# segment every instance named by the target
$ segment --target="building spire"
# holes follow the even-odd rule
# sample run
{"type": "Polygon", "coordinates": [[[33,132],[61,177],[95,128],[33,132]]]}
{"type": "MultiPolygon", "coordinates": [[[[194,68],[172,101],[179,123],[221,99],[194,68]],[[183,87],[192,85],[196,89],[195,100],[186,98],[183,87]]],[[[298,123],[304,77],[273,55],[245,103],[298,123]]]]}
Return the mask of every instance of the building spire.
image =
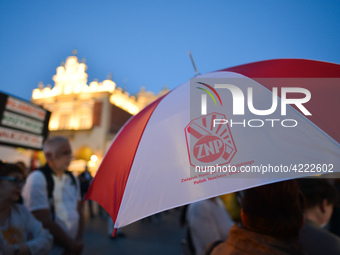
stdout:
{"type": "Polygon", "coordinates": [[[112,72],[110,72],[107,77],[107,80],[112,80],[112,72]]]}

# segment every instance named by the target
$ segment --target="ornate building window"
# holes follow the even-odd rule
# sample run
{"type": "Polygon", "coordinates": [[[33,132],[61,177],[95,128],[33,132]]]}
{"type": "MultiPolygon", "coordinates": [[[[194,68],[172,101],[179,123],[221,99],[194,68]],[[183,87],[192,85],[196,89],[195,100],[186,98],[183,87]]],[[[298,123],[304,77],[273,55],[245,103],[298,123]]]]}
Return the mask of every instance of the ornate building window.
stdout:
{"type": "Polygon", "coordinates": [[[60,117],[59,125],[59,129],[62,130],[69,129],[70,127],[70,114],[61,114],[60,117]]]}
{"type": "Polygon", "coordinates": [[[90,129],[92,125],[91,120],[91,114],[88,112],[82,112],[80,113],[79,122],[79,129],[90,129]]]}

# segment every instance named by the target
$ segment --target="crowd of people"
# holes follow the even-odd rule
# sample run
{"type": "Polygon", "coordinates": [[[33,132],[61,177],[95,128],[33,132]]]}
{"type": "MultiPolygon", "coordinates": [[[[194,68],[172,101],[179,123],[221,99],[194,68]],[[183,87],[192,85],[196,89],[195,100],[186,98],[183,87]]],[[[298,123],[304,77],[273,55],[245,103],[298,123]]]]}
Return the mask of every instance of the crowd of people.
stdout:
{"type": "MultiPolygon", "coordinates": [[[[185,218],[186,232],[184,254],[189,255],[198,255],[279,254],[340,254],[339,222],[338,193],[334,180],[317,178],[305,178],[307,179],[288,180],[261,186],[241,191],[234,194],[238,202],[239,210],[231,212],[226,201],[220,197],[216,197],[194,203],[187,206],[184,214],[185,218]]],[[[26,176],[25,168],[21,164],[0,162],[0,255],[49,254],[57,255],[82,254],[84,246],[82,239],[84,224],[83,214],[81,201],[88,188],[92,178],[87,169],[77,178],[67,170],[72,158],[72,152],[70,144],[67,138],[61,136],[49,137],[44,144],[43,150],[47,162],[45,166],[30,173],[26,176]]],[[[89,203],[89,216],[93,217],[93,206],[89,203]]]]}
{"type": "Polygon", "coordinates": [[[79,181],[72,173],[67,170],[72,158],[72,152],[70,144],[67,138],[60,136],[56,136],[46,140],[43,149],[47,164],[40,169],[31,172],[27,177],[25,182],[25,174],[19,164],[1,163],[0,180],[1,197],[0,198],[0,254],[8,255],[37,254],[51,254],[56,255],[81,254],[83,247],[82,237],[83,231],[83,215],[81,207],[81,197],[79,181]]]}
{"type": "Polygon", "coordinates": [[[332,224],[331,217],[339,219],[338,210],[333,210],[339,205],[337,188],[332,184],[333,180],[317,178],[300,179],[278,182],[249,189],[239,192],[240,210],[240,221],[236,221],[232,224],[223,217],[215,218],[210,217],[216,213],[217,209],[209,200],[199,202],[189,205],[187,212],[187,229],[190,235],[186,239],[186,246],[192,247],[185,249],[187,255],[201,254],[206,255],[228,255],[251,254],[263,255],[272,254],[307,254],[311,255],[326,254],[340,254],[340,239],[336,232],[340,226],[332,224]],[[224,230],[224,233],[217,233],[216,229],[224,230]],[[214,208],[214,214],[208,211],[214,208]],[[205,226],[209,226],[208,230],[205,226]]]}

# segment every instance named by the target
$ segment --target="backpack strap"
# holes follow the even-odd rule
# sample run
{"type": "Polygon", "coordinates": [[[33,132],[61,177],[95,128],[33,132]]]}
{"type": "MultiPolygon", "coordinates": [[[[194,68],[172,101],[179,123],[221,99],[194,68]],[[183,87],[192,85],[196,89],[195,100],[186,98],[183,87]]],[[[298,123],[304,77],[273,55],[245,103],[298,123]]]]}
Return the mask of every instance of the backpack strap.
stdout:
{"type": "Polygon", "coordinates": [[[54,186],[54,182],[52,176],[52,174],[54,174],[50,167],[49,167],[47,163],[43,168],[39,169],[38,170],[42,172],[46,180],[47,185],[47,189],[48,199],[49,204],[52,217],[53,220],[55,220],[55,211],[53,194],[54,186]]]}
{"type": "Polygon", "coordinates": [[[66,170],[64,173],[67,175],[69,175],[72,181],[72,185],[75,185],[77,188],[77,185],[75,177],[72,173],[71,171],[66,170]]]}
{"type": "Polygon", "coordinates": [[[220,240],[216,240],[218,241],[215,241],[209,244],[205,250],[203,254],[204,255],[211,255],[212,251],[213,253],[214,248],[218,246],[220,244],[224,242],[225,241],[220,240]]]}
{"type": "Polygon", "coordinates": [[[184,254],[187,255],[194,255],[196,254],[192,238],[189,224],[187,223],[185,235],[185,239],[186,241],[184,250],[184,254]]]}
{"type": "MultiPolygon", "coordinates": [[[[47,163],[45,166],[40,169],[37,169],[43,173],[47,183],[47,191],[49,204],[52,217],[53,220],[55,220],[55,210],[53,194],[54,186],[54,181],[52,175],[53,174],[55,174],[49,166],[47,163]]],[[[72,185],[74,185],[77,187],[75,176],[72,173],[72,172],[65,170],[65,174],[70,176],[70,177],[72,181],[72,185]]]]}

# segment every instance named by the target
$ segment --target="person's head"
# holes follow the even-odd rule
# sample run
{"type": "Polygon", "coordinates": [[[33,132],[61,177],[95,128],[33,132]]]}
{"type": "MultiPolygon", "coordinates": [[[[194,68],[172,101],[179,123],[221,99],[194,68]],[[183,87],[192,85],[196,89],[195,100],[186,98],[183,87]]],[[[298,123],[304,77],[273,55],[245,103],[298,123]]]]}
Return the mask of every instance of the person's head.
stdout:
{"type": "Polygon", "coordinates": [[[71,147],[69,141],[66,137],[60,136],[55,136],[47,139],[43,147],[44,154],[47,162],[53,171],[60,173],[64,172],[68,167],[71,161],[72,157],[72,152],[71,147]]]}
{"type": "Polygon", "coordinates": [[[306,178],[302,179],[298,179],[298,184],[300,189],[304,196],[306,201],[306,205],[305,214],[307,218],[320,226],[326,225],[330,219],[333,211],[333,206],[337,204],[338,200],[338,194],[336,189],[327,179],[313,178],[306,178]]]}
{"type": "Polygon", "coordinates": [[[22,168],[23,172],[24,170],[25,175],[27,175],[28,170],[25,163],[22,161],[17,161],[16,164],[17,165],[21,168],[22,168]]]}
{"type": "Polygon", "coordinates": [[[279,182],[245,190],[242,205],[241,217],[244,227],[255,232],[272,236],[281,239],[297,239],[300,230],[303,224],[303,217],[302,206],[303,200],[301,197],[297,184],[295,180],[291,180],[287,181],[279,182]]]}
{"type": "Polygon", "coordinates": [[[21,167],[19,165],[15,164],[5,163],[2,161],[0,161],[0,191],[1,197],[0,201],[5,202],[9,204],[15,202],[19,199],[21,194],[21,190],[24,184],[25,177],[25,173],[21,167]]]}

